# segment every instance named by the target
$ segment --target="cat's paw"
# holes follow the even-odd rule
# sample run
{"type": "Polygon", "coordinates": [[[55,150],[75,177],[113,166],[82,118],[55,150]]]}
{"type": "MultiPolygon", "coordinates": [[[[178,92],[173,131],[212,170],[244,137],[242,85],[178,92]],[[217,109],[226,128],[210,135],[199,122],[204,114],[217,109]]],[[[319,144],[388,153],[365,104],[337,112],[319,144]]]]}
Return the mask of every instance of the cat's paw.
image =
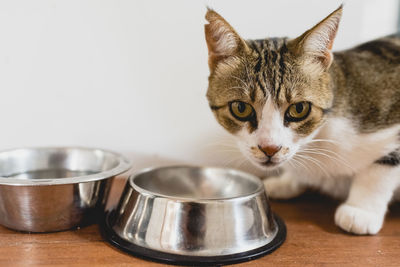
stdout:
{"type": "Polygon", "coordinates": [[[264,180],[264,185],[267,193],[269,197],[277,199],[288,199],[296,197],[300,195],[305,191],[305,187],[300,184],[295,180],[291,179],[287,177],[270,177],[264,180]]]}
{"type": "Polygon", "coordinates": [[[339,227],[348,232],[361,235],[367,235],[365,234],[373,235],[379,232],[382,227],[384,215],[365,210],[364,209],[346,204],[342,204],[336,211],[335,216],[335,222],[339,227]]]}

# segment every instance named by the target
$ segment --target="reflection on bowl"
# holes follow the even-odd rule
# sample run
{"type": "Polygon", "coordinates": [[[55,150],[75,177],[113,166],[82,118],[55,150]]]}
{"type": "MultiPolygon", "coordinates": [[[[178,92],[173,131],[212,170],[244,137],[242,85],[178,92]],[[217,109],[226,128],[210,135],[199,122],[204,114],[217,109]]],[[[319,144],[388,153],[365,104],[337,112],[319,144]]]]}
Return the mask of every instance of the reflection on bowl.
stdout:
{"type": "Polygon", "coordinates": [[[47,232],[65,230],[93,222],[103,210],[108,193],[113,177],[127,170],[130,166],[129,162],[118,154],[98,149],[78,148],[25,148],[0,152],[0,224],[16,230],[34,232],[47,232]]]}
{"type": "Polygon", "coordinates": [[[131,176],[124,190],[117,208],[108,215],[104,228],[107,239],[113,244],[137,256],[168,263],[197,264],[201,262],[211,264],[231,263],[248,260],[269,253],[280,245],[285,239],[285,227],[282,221],[273,215],[269,206],[263,185],[259,179],[249,174],[229,169],[176,166],[148,170],[131,176]]]}

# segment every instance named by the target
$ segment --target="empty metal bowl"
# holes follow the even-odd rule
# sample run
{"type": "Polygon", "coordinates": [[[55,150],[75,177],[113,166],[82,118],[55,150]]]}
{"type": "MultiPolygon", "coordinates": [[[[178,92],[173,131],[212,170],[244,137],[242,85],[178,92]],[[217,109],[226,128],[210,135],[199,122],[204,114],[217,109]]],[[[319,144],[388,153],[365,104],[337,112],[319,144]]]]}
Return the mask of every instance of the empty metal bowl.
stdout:
{"type": "Polygon", "coordinates": [[[103,233],[108,241],[123,250],[136,256],[164,263],[190,265],[230,264],[250,260],[269,253],[281,245],[285,239],[286,233],[285,225],[280,218],[272,214],[262,182],[257,177],[239,171],[226,169],[179,166],[152,169],[130,176],[120,200],[118,206],[107,215],[103,227],[103,233]]]}
{"type": "Polygon", "coordinates": [[[108,193],[113,177],[128,170],[130,165],[126,159],[115,153],[98,149],[78,148],[24,148],[0,152],[0,224],[16,230],[34,232],[48,232],[64,230],[83,225],[93,222],[103,210],[108,193]]]}

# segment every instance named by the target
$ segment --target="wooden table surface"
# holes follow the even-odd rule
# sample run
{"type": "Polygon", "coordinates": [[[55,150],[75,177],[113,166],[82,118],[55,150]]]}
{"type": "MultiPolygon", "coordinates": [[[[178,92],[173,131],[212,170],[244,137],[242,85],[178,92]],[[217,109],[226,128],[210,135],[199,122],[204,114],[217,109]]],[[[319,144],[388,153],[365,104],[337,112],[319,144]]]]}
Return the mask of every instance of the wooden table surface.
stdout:
{"type": "MultiPolygon", "coordinates": [[[[289,201],[271,203],[273,210],[283,218],[286,223],[288,230],[287,239],[283,245],[273,253],[257,260],[236,265],[237,266],[400,266],[400,205],[392,205],[383,229],[377,236],[355,236],[344,233],[335,226],[333,220],[334,212],[338,202],[316,194],[307,194],[299,198],[289,201]]],[[[45,234],[33,234],[21,233],[0,227],[0,266],[27,266],[37,265],[58,266],[62,265],[67,266],[163,266],[158,264],[141,260],[128,255],[116,249],[104,241],[101,236],[97,224],[76,230],[45,234]]],[[[115,202],[118,198],[125,181],[121,179],[117,179],[114,184],[110,202],[115,202]]]]}

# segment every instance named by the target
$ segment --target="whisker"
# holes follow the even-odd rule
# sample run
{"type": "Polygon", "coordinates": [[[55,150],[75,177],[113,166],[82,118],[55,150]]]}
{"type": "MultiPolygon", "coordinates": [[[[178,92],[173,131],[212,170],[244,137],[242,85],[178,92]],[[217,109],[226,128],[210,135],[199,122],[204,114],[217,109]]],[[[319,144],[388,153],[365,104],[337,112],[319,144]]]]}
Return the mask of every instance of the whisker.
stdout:
{"type": "Polygon", "coordinates": [[[291,168],[296,169],[297,169],[297,164],[296,166],[295,161],[288,160],[290,161],[286,162],[289,164],[291,168]]]}
{"type": "Polygon", "coordinates": [[[297,158],[297,159],[293,157],[294,158],[290,159],[296,162],[307,171],[307,172],[312,173],[308,167],[307,164],[301,161],[299,161],[301,160],[297,158]]]}
{"type": "Polygon", "coordinates": [[[247,163],[247,159],[244,158],[242,161],[243,162],[240,162],[237,166],[238,169],[241,169],[244,164],[247,163]]]}
{"type": "Polygon", "coordinates": [[[336,144],[340,144],[340,142],[328,139],[311,139],[313,140],[309,141],[309,143],[320,142],[324,142],[336,144]]]}
{"type": "Polygon", "coordinates": [[[346,159],[342,157],[341,156],[341,155],[333,151],[332,151],[325,149],[320,148],[317,148],[313,149],[303,149],[299,152],[297,153],[300,153],[304,151],[306,153],[321,155],[336,161],[336,162],[344,165],[349,168],[353,171],[355,171],[355,169],[347,163],[346,159]],[[327,153],[330,153],[335,156],[333,156],[326,154],[327,153]],[[327,152],[325,153],[322,152],[327,152]]]}
{"type": "Polygon", "coordinates": [[[321,164],[323,164],[322,162],[314,158],[308,156],[308,157],[304,155],[299,155],[301,154],[297,153],[296,156],[305,159],[303,160],[308,160],[310,161],[320,168],[327,177],[329,177],[329,175],[327,171],[325,170],[321,164]]]}
{"type": "Polygon", "coordinates": [[[242,159],[247,160],[242,156],[244,155],[237,155],[237,156],[226,160],[222,165],[225,167],[234,165],[240,160],[244,160],[242,159]]]}

